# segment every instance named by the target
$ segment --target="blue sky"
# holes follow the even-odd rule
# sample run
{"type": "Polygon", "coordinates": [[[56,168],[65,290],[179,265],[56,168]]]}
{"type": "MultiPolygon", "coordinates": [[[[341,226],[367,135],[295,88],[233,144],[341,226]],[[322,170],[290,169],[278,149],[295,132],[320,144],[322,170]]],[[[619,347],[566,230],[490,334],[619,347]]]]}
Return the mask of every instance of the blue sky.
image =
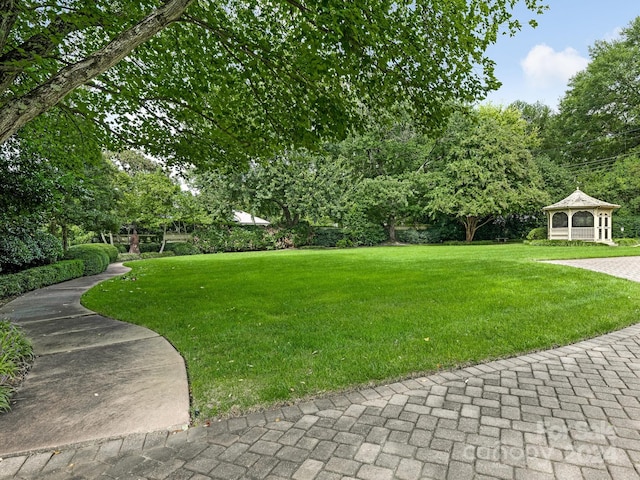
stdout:
{"type": "Polygon", "coordinates": [[[487,55],[496,62],[496,75],[503,85],[499,90],[490,93],[487,100],[493,103],[506,105],[516,100],[523,100],[532,103],[539,101],[555,108],[566,89],[568,80],[578,71],[585,68],[589,60],[589,48],[597,40],[612,39],[636,17],[640,15],[640,0],[546,0],[550,8],[538,17],[521,6],[517,8],[516,15],[523,24],[522,30],[513,37],[501,36],[496,44],[489,48],[487,55]],[[538,25],[535,29],[528,25],[529,18],[536,18],[538,25]]]}

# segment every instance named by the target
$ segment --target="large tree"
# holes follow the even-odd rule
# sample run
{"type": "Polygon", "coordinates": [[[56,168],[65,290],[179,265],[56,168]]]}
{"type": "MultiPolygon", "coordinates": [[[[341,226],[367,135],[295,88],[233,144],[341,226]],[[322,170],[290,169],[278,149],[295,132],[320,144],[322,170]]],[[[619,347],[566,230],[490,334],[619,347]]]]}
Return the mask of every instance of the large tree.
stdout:
{"type": "Polygon", "coordinates": [[[396,226],[402,221],[416,217],[419,211],[416,189],[415,174],[393,176],[381,175],[374,178],[365,178],[359,182],[353,196],[355,212],[361,213],[366,219],[372,223],[383,227],[387,235],[389,242],[395,243],[397,241],[396,234],[396,226]]]}
{"type": "Polygon", "coordinates": [[[477,109],[459,113],[453,116],[446,131],[433,150],[429,168],[423,181],[427,185],[428,211],[433,215],[440,213],[454,216],[465,226],[466,241],[472,241],[477,230],[501,215],[531,211],[541,208],[547,200],[547,195],[541,189],[541,178],[536,165],[533,161],[530,149],[536,145],[538,139],[528,128],[519,111],[514,108],[503,109],[490,106],[482,106],[477,109]]]}
{"type": "Polygon", "coordinates": [[[585,70],[581,71],[570,81],[568,90],[561,102],[557,125],[558,135],[563,139],[560,148],[565,163],[573,167],[576,172],[580,174],[602,169],[608,169],[616,159],[633,154],[640,146],[640,16],[623,30],[618,38],[607,41],[598,41],[590,50],[591,61],[585,70]]]}
{"type": "MultiPolygon", "coordinates": [[[[362,2],[287,0],[205,0],[87,1],[0,0],[0,144],[6,141],[23,126],[56,105],[73,114],[92,119],[124,141],[145,146],[149,152],[177,162],[230,161],[269,152],[279,144],[310,144],[329,134],[344,135],[349,127],[359,122],[363,105],[380,112],[401,97],[406,98],[427,126],[437,124],[447,115],[452,99],[475,100],[497,85],[491,60],[484,53],[502,29],[514,33],[521,25],[512,15],[513,0],[371,0],[362,2]]],[[[540,12],[540,0],[524,0],[529,9],[540,12]]]]}

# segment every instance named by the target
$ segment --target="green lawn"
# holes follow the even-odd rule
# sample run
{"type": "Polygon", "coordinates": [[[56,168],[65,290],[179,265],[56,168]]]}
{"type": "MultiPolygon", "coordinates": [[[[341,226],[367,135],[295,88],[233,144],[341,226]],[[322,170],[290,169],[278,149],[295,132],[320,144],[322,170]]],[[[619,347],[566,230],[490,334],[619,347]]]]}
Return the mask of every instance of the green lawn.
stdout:
{"type": "Polygon", "coordinates": [[[573,342],[638,322],[640,309],[640,284],[584,270],[534,262],[538,259],[640,255],[638,248],[536,247],[521,245],[439,246],[389,247],[341,250],[310,250],[225,254],[168,258],[129,263],[133,270],[124,278],[105,282],[85,293],[83,304],[94,311],[151,328],[166,337],[183,355],[187,363],[195,411],[200,412],[200,419],[349,387],[395,379],[573,342]]]}

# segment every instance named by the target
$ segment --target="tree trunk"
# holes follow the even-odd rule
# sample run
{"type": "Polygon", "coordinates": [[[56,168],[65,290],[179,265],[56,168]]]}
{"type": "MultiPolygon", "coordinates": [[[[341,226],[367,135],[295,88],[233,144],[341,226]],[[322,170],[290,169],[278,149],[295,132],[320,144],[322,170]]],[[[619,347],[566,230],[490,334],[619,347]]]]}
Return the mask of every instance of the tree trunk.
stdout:
{"type": "Polygon", "coordinates": [[[466,242],[471,243],[478,229],[492,221],[494,217],[491,215],[484,217],[480,218],[476,216],[468,216],[464,217],[461,221],[465,227],[465,238],[466,242]]]}
{"type": "Polygon", "coordinates": [[[66,224],[62,224],[61,227],[62,242],[63,250],[66,252],[68,250],[69,244],[69,232],[68,227],[66,224]]]}
{"type": "Polygon", "coordinates": [[[76,88],[86,83],[115,65],[129,54],[133,49],[146,42],[171,23],[177,20],[186,9],[194,0],[168,0],[160,7],[155,10],[130,28],[122,32],[104,47],[83,59],[60,70],[56,75],[23,96],[13,99],[0,109],[0,145],[2,144],[27,123],[57,104],[68,94],[76,88]]]}
{"type": "Polygon", "coordinates": [[[159,253],[163,253],[164,249],[166,245],[166,225],[163,229],[163,235],[161,245],[159,252],[159,253]]]}
{"type": "Polygon", "coordinates": [[[469,216],[462,221],[465,227],[465,242],[471,243],[474,237],[478,227],[477,228],[478,221],[477,217],[469,216]]]}
{"type": "Polygon", "coordinates": [[[389,216],[387,224],[388,233],[389,237],[389,242],[391,243],[395,243],[397,242],[396,237],[396,220],[394,216],[389,216]]]}
{"type": "Polygon", "coordinates": [[[287,227],[289,227],[293,226],[293,221],[291,213],[287,205],[281,205],[285,219],[285,223],[287,227]]]}

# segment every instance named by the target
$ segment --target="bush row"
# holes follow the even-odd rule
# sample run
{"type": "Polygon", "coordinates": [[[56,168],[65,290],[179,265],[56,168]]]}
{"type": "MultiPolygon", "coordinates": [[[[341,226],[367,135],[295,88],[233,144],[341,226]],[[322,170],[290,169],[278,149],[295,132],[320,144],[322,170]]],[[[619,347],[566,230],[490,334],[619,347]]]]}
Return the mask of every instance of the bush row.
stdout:
{"type": "Polygon", "coordinates": [[[84,244],[70,247],[65,255],[65,260],[47,265],[26,269],[19,272],[0,275],[0,298],[19,295],[26,292],[83,276],[101,273],[106,270],[109,264],[117,260],[118,250],[113,246],[105,244],[84,244]]]}
{"type": "Polygon", "coordinates": [[[80,260],[65,260],[54,264],[31,268],[17,273],[11,274],[0,275],[0,298],[19,295],[26,292],[83,276],[85,267],[84,263],[80,260]]]}
{"type": "Polygon", "coordinates": [[[161,253],[157,252],[147,252],[139,254],[125,253],[120,253],[117,258],[118,262],[123,262],[136,260],[157,258],[172,257],[176,256],[176,253],[172,251],[166,251],[161,253]]]}
{"type": "Polygon", "coordinates": [[[607,247],[608,245],[603,243],[591,242],[584,241],[578,240],[533,240],[529,241],[525,241],[526,244],[534,246],[562,246],[560,247],[568,246],[575,247],[573,246],[592,247],[607,247]]]}
{"type": "MultiPolygon", "coordinates": [[[[232,252],[266,250],[271,250],[305,246],[310,244],[313,232],[310,226],[306,224],[302,224],[295,227],[286,229],[278,229],[270,227],[247,226],[243,227],[215,228],[193,232],[192,246],[200,253],[232,252]]],[[[184,247],[180,247],[181,253],[176,254],[184,254],[188,250],[184,247]]],[[[168,244],[167,246],[178,244],[168,244]]]]}

